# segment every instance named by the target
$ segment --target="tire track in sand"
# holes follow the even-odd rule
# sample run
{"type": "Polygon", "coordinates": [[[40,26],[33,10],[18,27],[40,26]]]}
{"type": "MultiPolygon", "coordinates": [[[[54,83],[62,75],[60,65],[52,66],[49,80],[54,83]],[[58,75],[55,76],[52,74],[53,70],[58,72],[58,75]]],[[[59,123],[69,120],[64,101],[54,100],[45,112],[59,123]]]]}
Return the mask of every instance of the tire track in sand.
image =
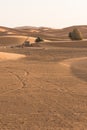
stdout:
{"type": "Polygon", "coordinates": [[[0,94],[0,96],[6,95],[5,94],[12,93],[18,90],[21,90],[27,87],[28,77],[29,76],[29,72],[25,70],[23,70],[24,71],[24,77],[22,79],[21,76],[15,73],[15,72],[12,72],[13,71],[7,70],[8,68],[7,67],[5,71],[7,71],[7,73],[10,73],[12,76],[14,76],[17,80],[19,80],[20,84],[22,84],[19,87],[15,89],[12,89],[12,90],[8,90],[9,91],[3,92],[2,94],[0,94]],[[24,79],[23,79],[24,78],[24,79]]]}

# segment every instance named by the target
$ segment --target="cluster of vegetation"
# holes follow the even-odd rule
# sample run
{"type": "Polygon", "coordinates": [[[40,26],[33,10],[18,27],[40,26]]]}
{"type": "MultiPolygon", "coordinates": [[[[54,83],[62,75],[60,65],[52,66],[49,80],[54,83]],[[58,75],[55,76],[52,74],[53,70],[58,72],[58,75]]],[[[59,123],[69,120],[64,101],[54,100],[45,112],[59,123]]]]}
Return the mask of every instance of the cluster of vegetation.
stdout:
{"type": "Polygon", "coordinates": [[[69,32],[69,36],[71,40],[82,40],[83,38],[82,33],[78,30],[80,29],[75,28],[75,30],[74,28],[72,32],[69,32]]]}
{"type": "Polygon", "coordinates": [[[30,47],[31,46],[30,41],[26,41],[21,45],[24,47],[30,47]]]}
{"type": "Polygon", "coordinates": [[[44,40],[39,37],[37,37],[35,41],[36,42],[42,42],[44,40]]]}

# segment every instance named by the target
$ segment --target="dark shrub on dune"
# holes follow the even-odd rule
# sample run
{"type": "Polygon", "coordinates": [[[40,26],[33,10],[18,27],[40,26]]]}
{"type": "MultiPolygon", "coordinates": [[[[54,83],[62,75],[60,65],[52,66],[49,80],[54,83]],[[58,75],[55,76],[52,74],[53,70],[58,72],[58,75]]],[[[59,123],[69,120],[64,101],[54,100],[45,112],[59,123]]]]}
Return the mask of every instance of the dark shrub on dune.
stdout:
{"type": "Polygon", "coordinates": [[[42,42],[44,40],[39,37],[37,37],[35,41],[36,42],[42,42]]]}
{"type": "Polygon", "coordinates": [[[69,36],[71,40],[82,40],[83,38],[82,33],[78,30],[80,29],[75,28],[75,30],[74,28],[72,32],[69,32],[69,36]]]}

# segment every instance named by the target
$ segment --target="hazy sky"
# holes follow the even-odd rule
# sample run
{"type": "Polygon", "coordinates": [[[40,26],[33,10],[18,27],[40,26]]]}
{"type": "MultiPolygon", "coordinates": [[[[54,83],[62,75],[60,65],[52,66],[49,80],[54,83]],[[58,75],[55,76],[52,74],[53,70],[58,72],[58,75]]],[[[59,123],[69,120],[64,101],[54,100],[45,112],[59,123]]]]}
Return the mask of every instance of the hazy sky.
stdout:
{"type": "Polygon", "coordinates": [[[47,26],[49,27],[60,28],[75,25],[87,25],[87,0],[0,0],[0,26],[16,27],[17,26],[47,26]]]}

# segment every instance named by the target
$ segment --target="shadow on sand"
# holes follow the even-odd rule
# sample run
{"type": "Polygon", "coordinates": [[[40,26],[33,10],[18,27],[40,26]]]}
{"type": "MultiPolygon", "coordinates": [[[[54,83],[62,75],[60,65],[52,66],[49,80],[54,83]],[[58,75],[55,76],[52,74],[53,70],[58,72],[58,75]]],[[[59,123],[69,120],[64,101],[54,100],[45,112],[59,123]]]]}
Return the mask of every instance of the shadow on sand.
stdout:
{"type": "Polygon", "coordinates": [[[87,82],[87,59],[83,60],[81,60],[77,62],[72,63],[71,67],[71,71],[73,74],[73,75],[82,80],[86,82],[87,82]]]}

